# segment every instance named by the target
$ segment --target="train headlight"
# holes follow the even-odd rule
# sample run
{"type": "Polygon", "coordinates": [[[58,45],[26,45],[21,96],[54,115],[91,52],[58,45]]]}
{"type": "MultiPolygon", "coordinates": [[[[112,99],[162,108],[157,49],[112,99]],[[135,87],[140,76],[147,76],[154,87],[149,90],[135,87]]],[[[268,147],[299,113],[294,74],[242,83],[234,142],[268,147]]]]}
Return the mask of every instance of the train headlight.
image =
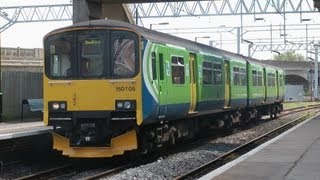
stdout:
{"type": "Polygon", "coordinates": [[[60,107],[58,103],[53,103],[52,105],[52,109],[55,110],[59,109],[59,107],[60,107]]]}
{"type": "Polygon", "coordinates": [[[123,108],[123,102],[118,102],[117,104],[117,108],[123,108]]]}
{"type": "Polygon", "coordinates": [[[61,109],[65,109],[66,108],[66,104],[64,103],[62,103],[59,105],[61,109]]]}
{"type": "Polygon", "coordinates": [[[124,108],[126,109],[130,109],[131,105],[132,104],[128,101],[125,101],[124,104],[124,108]]]}
{"type": "Polygon", "coordinates": [[[116,100],[115,105],[116,103],[116,110],[135,110],[136,108],[136,101],[134,100],[116,100]]]}
{"type": "Polygon", "coordinates": [[[50,112],[55,111],[55,112],[58,111],[66,111],[67,109],[67,102],[65,101],[49,101],[48,104],[49,111],[52,111],[50,112]]]}

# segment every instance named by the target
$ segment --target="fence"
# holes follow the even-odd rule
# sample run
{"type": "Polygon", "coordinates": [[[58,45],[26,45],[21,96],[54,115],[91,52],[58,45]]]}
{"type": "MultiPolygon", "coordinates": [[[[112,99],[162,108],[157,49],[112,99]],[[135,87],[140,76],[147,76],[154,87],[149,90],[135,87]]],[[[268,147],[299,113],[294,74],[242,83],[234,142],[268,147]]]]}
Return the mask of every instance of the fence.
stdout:
{"type": "Polygon", "coordinates": [[[4,119],[19,118],[21,111],[21,104],[23,99],[33,98],[37,99],[39,98],[43,98],[42,73],[38,72],[32,72],[10,71],[6,71],[2,73],[1,87],[3,95],[3,113],[4,119]]]}

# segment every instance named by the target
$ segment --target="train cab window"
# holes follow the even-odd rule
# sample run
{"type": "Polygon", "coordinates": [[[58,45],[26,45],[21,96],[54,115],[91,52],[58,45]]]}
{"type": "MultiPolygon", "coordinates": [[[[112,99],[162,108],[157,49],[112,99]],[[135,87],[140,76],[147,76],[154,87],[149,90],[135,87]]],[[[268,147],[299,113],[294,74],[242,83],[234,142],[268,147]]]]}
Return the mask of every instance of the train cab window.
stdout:
{"type": "Polygon", "coordinates": [[[48,75],[54,78],[60,78],[58,77],[69,78],[75,76],[71,68],[75,65],[72,59],[72,51],[73,47],[72,42],[73,38],[73,34],[69,33],[65,33],[58,35],[54,35],[47,39],[45,43],[46,49],[46,71],[47,75],[48,75]]]}
{"type": "Polygon", "coordinates": [[[103,31],[99,30],[91,30],[89,31],[80,31],[79,34],[78,39],[79,37],[80,57],[79,59],[80,63],[80,75],[83,76],[100,76],[103,74],[104,60],[103,62],[104,52],[104,39],[105,35],[103,31]]]}
{"type": "Polygon", "coordinates": [[[137,50],[138,46],[137,45],[138,40],[137,36],[130,32],[124,31],[112,31],[111,33],[112,41],[111,39],[111,44],[112,48],[111,49],[112,65],[113,69],[112,74],[117,77],[131,77],[137,73],[137,62],[138,64],[137,50]]]}
{"type": "Polygon", "coordinates": [[[221,85],[222,83],[222,67],[220,63],[214,63],[213,66],[214,82],[215,85],[221,85]]]}
{"type": "Polygon", "coordinates": [[[172,83],[175,84],[184,84],[185,82],[185,74],[184,63],[184,59],[182,57],[178,57],[174,56],[173,55],[171,63],[172,77],[172,83]]]}
{"type": "Polygon", "coordinates": [[[212,63],[210,62],[203,61],[202,71],[203,75],[203,84],[208,85],[212,85],[213,81],[212,74],[212,63]]]}

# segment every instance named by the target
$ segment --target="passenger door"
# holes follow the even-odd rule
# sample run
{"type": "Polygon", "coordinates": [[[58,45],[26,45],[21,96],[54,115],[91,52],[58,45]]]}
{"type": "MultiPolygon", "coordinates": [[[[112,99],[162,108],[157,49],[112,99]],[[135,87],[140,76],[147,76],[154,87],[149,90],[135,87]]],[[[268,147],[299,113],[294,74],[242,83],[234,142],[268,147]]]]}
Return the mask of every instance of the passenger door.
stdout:
{"type": "Polygon", "coordinates": [[[197,71],[196,54],[191,53],[189,54],[189,58],[190,76],[190,106],[188,114],[192,114],[197,113],[196,109],[197,103],[197,82],[196,75],[197,71]]]}
{"type": "Polygon", "coordinates": [[[264,89],[265,93],[264,94],[265,96],[264,101],[266,104],[267,100],[268,96],[267,98],[268,95],[267,90],[267,79],[266,68],[263,68],[263,79],[264,83],[263,81],[264,89]]]}
{"type": "Polygon", "coordinates": [[[225,60],[224,63],[225,83],[225,93],[224,100],[225,98],[224,108],[229,108],[230,106],[230,65],[228,60],[225,60]]]}

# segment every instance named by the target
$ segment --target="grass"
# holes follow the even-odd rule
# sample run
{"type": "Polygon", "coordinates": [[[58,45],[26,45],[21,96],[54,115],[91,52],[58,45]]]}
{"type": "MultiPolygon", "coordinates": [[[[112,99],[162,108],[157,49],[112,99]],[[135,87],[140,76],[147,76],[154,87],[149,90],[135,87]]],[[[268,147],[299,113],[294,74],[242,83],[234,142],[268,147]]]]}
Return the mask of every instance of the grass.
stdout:
{"type": "Polygon", "coordinates": [[[287,102],[283,103],[284,110],[285,109],[289,109],[305,106],[312,105],[316,105],[320,104],[320,101],[309,101],[307,102],[287,102]]]}

